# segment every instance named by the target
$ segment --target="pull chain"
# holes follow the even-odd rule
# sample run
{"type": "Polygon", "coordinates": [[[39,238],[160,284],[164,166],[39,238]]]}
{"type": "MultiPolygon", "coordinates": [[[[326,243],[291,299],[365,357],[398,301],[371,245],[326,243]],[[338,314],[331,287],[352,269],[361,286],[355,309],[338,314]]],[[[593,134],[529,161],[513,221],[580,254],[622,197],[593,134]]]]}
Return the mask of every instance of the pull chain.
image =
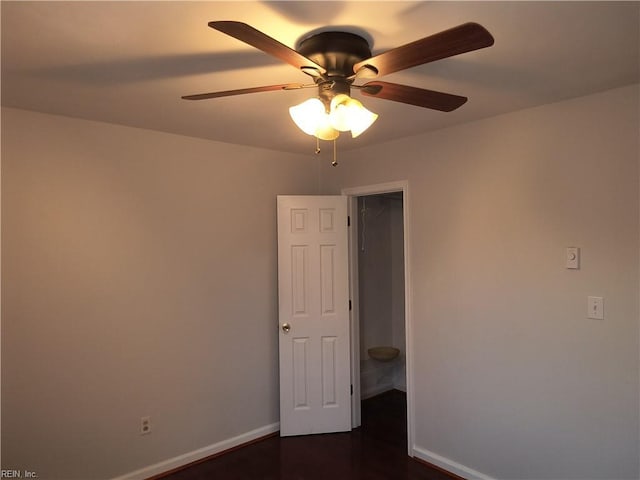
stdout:
{"type": "Polygon", "coordinates": [[[334,167],[338,165],[337,158],[337,143],[335,138],[333,141],[333,160],[331,164],[334,167]]]}
{"type": "Polygon", "coordinates": [[[366,197],[362,197],[362,207],[360,211],[361,215],[361,221],[362,225],[361,232],[361,252],[365,252],[365,242],[366,236],[365,238],[366,226],[366,215],[367,211],[366,206],[366,197]]]}
{"type": "MultiPolygon", "coordinates": [[[[333,142],[333,160],[331,164],[334,167],[338,165],[337,158],[337,146],[336,139],[334,139],[333,142]]],[[[317,155],[319,155],[321,151],[320,146],[319,139],[320,138],[316,137],[316,148],[314,152],[317,155]]]]}

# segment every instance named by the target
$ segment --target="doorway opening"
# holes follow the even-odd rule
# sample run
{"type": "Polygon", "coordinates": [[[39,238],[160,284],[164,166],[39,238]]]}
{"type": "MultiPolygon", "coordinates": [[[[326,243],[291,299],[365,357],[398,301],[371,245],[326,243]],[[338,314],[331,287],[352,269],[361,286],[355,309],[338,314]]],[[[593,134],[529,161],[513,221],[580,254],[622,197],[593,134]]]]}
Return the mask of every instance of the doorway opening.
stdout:
{"type": "Polygon", "coordinates": [[[403,192],[393,192],[358,197],[358,283],[360,339],[360,369],[361,401],[394,389],[406,392],[404,291],[403,192]]]}
{"type": "Polygon", "coordinates": [[[397,400],[406,398],[406,437],[409,455],[412,455],[413,436],[413,425],[410,364],[411,355],[409,297],[408,242],[407,227],[408,187],[406,181],[393,183],[346,189],[341,192],[349,197],[349,212],[351,223],[349,234],[350,266],[350,293],[352,302],[351,321],[351,375],[353,388],[352,405],[352,427],[359,427],[362,423],[362,401],[381,395],[397,400]]]}

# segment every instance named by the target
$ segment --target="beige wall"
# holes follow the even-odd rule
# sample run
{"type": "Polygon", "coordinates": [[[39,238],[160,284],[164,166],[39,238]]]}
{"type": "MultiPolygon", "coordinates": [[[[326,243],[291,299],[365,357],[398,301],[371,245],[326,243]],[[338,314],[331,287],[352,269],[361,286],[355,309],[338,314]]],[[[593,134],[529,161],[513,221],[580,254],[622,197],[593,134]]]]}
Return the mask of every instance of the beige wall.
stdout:
{"type": "Polygon", "coordinates": [[[276,222],[276,194],[316,194],[317,170],[307,158],[136,129],[8,109],[2,109],[2,467],[33,470],[43,479],[96,479],[113,477],[222,441],[278,421],[276,222]],[[153,435],[139,436],[140,416],[151,415],[153,435]]]}
{"type": "Polygon", "coordinates": [[[413,374],[416,417],[415,441],[419,453],[433,453],[490,477],[506,479],[527,478],[638,478],[639,433],[638,228],[639,97],[637,85],[536,108],[342,154],[340,169],[322,169],[323,192],[339,192],[341,188],[408,179],[413,328],[413,374]],[[587,320],[586,305],[588,296],[604,296],[606,320],[587,320]],[[563,256],[568,245],[582,248],[582,268],[577,271],[566,270],[563,256]]]}

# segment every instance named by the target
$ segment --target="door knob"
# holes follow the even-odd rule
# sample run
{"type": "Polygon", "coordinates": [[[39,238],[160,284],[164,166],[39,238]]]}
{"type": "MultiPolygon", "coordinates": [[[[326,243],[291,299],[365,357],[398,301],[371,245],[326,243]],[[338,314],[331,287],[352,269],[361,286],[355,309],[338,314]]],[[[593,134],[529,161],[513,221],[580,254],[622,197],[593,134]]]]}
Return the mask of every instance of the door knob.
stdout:
{"type": "Polygon", "coordinates": [[[282,328],[283,332],[288,333],[290,331],[291,327],[288,323],[284,323],[282,326],[282,328]]]}

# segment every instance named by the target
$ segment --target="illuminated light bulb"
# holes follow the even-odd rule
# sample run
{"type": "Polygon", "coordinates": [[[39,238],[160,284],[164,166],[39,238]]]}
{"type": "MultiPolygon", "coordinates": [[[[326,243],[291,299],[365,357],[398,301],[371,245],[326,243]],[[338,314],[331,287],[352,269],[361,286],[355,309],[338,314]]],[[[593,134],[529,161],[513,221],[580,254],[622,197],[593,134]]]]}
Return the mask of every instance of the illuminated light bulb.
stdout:
{"type": "Polygon", "coordinates": [[[315,136],[322,140],[332,140],[336,139],[339,135],[339,131],[334,128],[331,123],[329,115],[324,111],[323,114],[320,118],[320,122],[315,131],[315,136]]]}

